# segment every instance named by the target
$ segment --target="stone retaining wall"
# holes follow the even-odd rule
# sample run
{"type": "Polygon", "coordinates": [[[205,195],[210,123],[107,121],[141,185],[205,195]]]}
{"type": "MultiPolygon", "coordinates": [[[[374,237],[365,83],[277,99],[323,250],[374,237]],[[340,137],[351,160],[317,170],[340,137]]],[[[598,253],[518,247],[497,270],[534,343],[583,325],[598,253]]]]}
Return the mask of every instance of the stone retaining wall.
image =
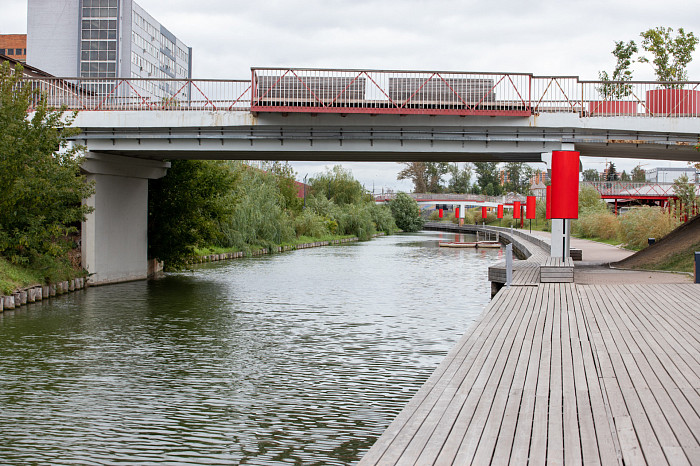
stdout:
{"type": "Polygon", "coordinates": [[[0,295],[0,312],[8,310],[13,310],[25,305],[45,300],[71,292],[85,288],[87,285],[85,278],[77,278],[68,281],[64,281],[48,285],[37,285],[18,290],[10,295],[4,296],[0,295]]]}

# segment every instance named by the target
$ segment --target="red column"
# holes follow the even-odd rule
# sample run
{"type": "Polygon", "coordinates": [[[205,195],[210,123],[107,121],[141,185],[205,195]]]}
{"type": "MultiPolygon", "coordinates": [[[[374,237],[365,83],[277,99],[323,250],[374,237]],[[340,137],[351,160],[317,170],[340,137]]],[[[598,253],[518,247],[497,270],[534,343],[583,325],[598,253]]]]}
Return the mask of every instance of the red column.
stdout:
{"type": "Polygon", "coordinates": [[[527,196],[526,211],[526,215],[527,219],[535,219],[536,217],[536,197],[534,196],[527,196]]]}
{"type": "Polygon", "coordinates": [[[482,207],[482,219],[486,219],[487,217],[488,211],[487,207],[483,206],[482,207]]]}
{"type": "Polygon", "coordinates": [[[497,216],[497,218],[502,219],[504,214],[504,206],[502,205],[498,205],[497,216]]]}
{"type": "Polygon", "coordinates": [[[573,151],[552,151],[551,214],[552,218],[561,219],[574,219],[578,218],[579,176],[580,161],[579,152],[573,151]]]}
{"type": "Polygon", "coordinates": [[[443,209],[439,208],[441,209],[438,209],[439,213],[439,218],[443,218],[443,209]]]}

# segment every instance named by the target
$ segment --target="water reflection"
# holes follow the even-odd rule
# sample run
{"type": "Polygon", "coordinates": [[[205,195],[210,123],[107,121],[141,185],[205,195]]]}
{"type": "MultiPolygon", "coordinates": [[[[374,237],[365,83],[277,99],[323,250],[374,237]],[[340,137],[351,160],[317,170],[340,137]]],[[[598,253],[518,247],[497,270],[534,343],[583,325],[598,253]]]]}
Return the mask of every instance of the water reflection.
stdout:
{"type": "Polygon", "coordinates": [[[438,240],[456,240],[450,233],[424,233],[381,238],[368,243],[304,250],[291,253],[203,266],[194,273],[172,274],[161,280],[95,288],[3,315],[0,321],[0,429],[11,434],[0,439],[0,457],[3,463],[76,463],[151,462],[250,464],[349,464],[355,462],[371,445],[481,311],[490,296],[485,268],[498,259],[499,251],[438,248],[438,240]]]}

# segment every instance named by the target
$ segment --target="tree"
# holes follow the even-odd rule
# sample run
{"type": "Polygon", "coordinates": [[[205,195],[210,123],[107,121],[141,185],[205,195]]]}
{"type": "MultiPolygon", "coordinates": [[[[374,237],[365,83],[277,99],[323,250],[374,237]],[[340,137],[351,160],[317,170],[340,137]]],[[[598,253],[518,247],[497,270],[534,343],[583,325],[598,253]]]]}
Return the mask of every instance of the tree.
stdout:
{"type": "Polygon", "coordinates": [[[149,257],[165,262],[166,269],[176,270],[183,267],[188,259],[194,252],[195,247],[213,244],[219,235],[218,223],[225,219],[231,206],[218,200],[231,191],[236,180],[230,168],[220,162],[196,160],[173,160],[165,177],[149,181],[148,232],[148,247],[149,257]]]}
{"type": "Polygon", "coordinates": [[[623,171],[620,175],[620,181],[624,181],[628,182],[631,181],[631,178],[629,174],[624,170],[623,171]]]}
{"type": "Polygon", "coordinates": [[[310,184],[315,195],[317,196],[321,195],[332,201],[337,205],[356,204],[362,202],[365,192],[360,182],[354,178],[351,171],[343,168],[341,165],[336,165],[310,180],[310,184]]]}
{"type": "Polygon", "coordinates": [[[678,201],[682,204],[679,213],[682,217],[691,216],[693,212],[693,207],[697,200],[697,197],[695,191],[695,186],[689,180],[685,173],[673,182],[675,195],[678,197],[678,201]]]}
{"type": "Polygon", "coordinates": [[[467,193],[471,187],[472,168],[470,163],[465,163],[463,168],[460,168],[459,164],[454,163],[449,166],[451,177],[448,186],[448,191],[456,193],[467,193]]]}
{"type": "Polygon", "coordinates": [[[633,183],[634,182],[645,182],[646,180],[646,171],[640,167],[642,165],[638,165],[632,170],[631,175],[633,183]]]}
{"type": "Polygon", "coordinates": [[[414,192],[429,193],[436,193],[444,191],[443,180],[444,175],[447,174],[450,168],[449,163],[445,162],[401,162],[404,167],[397,176],[398,180],[408,179],[412,181],[414,185],[414,192]]]}
{"type": "Polygon", "coordinates": [[[303,205],[303,199],[299,198],[298,193],[298,186],[295,181],[296,177],[296,173],[288,162],[273,161],[267,162],[263,165],[263,169],[271,175],[275,176],[280,193],[283,201],[281,207],[286,210],[297,213],[301,212],[303,205]]]}
{"type": "Polygon", "coordinates": [[[423,225],[423,220],[420,214],[420,209],[416,201],[407,194],[401,192],[397,194],[396,198],[389,203],[389,206],[395,221],[397,227],[406,232],[412,232],[420,230],[423,225]]]}
{"type": "Polygon", "coordinates": [[[593,169],[587,169],[583,171],[583,181],[600,181],[600,176],[597,170],[593,169]]]}
{"type": "Polygon", "coordinates": [[[605,181],[616,181],[620,178],[619,177],[617,173],[616,168],[613,162],[609,162],[607,169],[607,171],[605,177],[605,181]]]}
{"type": "Polygon", "coordinates": [[[480,192],[489,195],[498,195],[502,193],[502,189],[500,183],[498,171],[498,162],[475,162],[474,165],[477,176],[476,184],[480,192]]]}
{"type": "Polygon", "coordinates": [[[507,191],[525,194],[529,193],[529,181],[532,175],[533,171],[532,167],[526,163],[518,162],[508,162],[505,166],[505,173],[508,181],[506,182],[504,186],[507,191]]]}
{"type": "Polygon", "coordinates": [[[604,82],[599,89],[605,99],[620,98],[629,95],[631,88],[629,84],[623,82],[632,80],[632,72],[629,68],[634,61],[632,57],[639,51],[634,41],[627,43],[618,40],[615,44],[615,49],[611,52],[616,59],[616,65],[611,76],[605,71],[599,72],[599,79],[604,82]],[[616,81],[611,83],[610,81],[616,81]]]}
{"type": "Polygon", "coordinates": [[[442,177],[446,175],[450,168],[450,164],[446,162],[400,162],[405,166],[395,178],[399,180],[409,180],[413,181],[413,192],[420,193],[438,193],[443,191],[444,187],[442,183],[442,177]]]}
{"type": "Polygon", "coordinates": [[[93,188],[80,173],[80,166],[83,160],[81,147],[69,145],[68,138],[77,134],[80,130],[70,128],[76,114],[65,117],[63,109],[51,110],[37,91],[21,82],[22,67],[18,65],[14,70],[5,62],[0,65],[0,253],[15,263],[28,264],[41,264],[48,258],[62,257],[74,246],[70,236],[78,231],[76,226],[92,210],[80,203],[94,193],[93,188]],[[33,106],[33,116],[29,113],[33,106]]]}
{"type": "MultiPolygon", "coordinates": [[[[657,27],[641,33],[643,49],[653,55],[653,64],[658,81],[664,82],[673,81],[687,81],[686,67],[692,59],[692,54],[699,40],[692,32],[686,34],[683,28],[679,28],[677,36],[672,38],[673,28],[657,27]]],[[[638,61],[649,64],[649,58],[641,57],[638,61]]]]}

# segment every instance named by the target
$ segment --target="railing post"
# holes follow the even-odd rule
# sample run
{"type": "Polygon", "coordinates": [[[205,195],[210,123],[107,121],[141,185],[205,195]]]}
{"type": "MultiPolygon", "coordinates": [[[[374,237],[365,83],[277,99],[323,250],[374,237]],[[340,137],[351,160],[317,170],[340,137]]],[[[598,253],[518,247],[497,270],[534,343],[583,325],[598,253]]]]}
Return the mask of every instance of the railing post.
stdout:
{"type": "Polygon", "coordinates": [[[513,266],[513,247],[511,242],[506,247],[506,286],[510,286],[512,282],[513,266]]]}

